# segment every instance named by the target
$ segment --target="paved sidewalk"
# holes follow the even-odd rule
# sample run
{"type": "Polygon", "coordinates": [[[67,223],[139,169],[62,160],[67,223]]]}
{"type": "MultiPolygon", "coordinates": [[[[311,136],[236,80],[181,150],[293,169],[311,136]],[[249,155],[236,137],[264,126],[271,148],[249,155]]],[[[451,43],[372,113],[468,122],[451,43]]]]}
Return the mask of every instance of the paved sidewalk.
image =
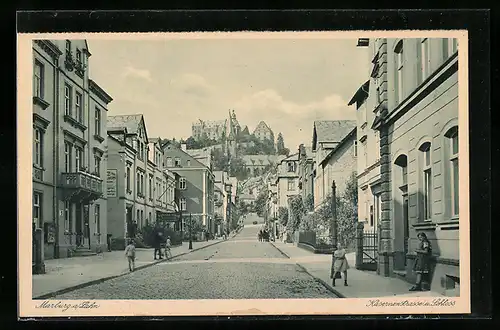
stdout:
{"type": "MultiPolygon", "coordinates": [[[[32,275],[32,297],[35,299],[43,299],[58,294],[100,282],[129,273],[127,260],[124,255],[124,251],[113,251],[94,256],[45,260],[46,274],[32,275]]],[[[222,238],[214,240],[198,242],[193,242],[193,250],[188,250],[189,244],[185,242],[180,246],[171,248],[172,257],[183,255],[213,245],[223,242],[222,238]]],[[[138,248],[136,252],[136,269],[144,268],[167,260],[153,260],[154,249],[140,249],[138,248]]],[[[234,237],[237,233],[233,233],[230,237],[234,237]]]]}
{"type": "Polygon", "coordinates": [[[346,255],[350,268],[348,271],[348,287],[344,286],[343,280],[340,279],[336,281],[336,286],[332,288],[332,280],[330,277],[331,255],[316,254],[298,247],[290,243],[272,242],[272,244],[285,255],[294,261],[301,267],[314,277],[320,281],[341,298],[362,298],[403,296],[408,297],[416,297],[443,296],[438,293],[426,291],[424,292],[409,292],[409,289],[412,285],[400,279],[384,277],[378,275],[374,272],[366,271],[362,271],[355,269],[355,253],[350,253],[346,255]]]}

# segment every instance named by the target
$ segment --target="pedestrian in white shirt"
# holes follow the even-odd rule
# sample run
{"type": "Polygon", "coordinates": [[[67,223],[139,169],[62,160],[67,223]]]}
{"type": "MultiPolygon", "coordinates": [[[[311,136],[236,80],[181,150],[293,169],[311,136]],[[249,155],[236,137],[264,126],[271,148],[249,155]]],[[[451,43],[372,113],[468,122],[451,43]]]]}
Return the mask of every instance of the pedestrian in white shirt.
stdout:
{"type": "Polygon", "coordinates": [[[130,242],[125,249],[125,255],[127,258],[128,259],[129,271],[133,272],[135,269],[135,261],[136,249],[134,240],[130,240],[130,242]]]}

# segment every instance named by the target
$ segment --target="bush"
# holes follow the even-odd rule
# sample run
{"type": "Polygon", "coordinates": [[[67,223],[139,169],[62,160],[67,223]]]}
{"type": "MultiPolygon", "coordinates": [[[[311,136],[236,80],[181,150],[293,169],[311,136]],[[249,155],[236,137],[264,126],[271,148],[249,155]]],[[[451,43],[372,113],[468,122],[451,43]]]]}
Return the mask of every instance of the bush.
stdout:
{"type": "MultiPolygon", "coordinates": [[[[356,173],[352,173],[346,185],[346,189],[340,194],[336,196],[337,230],[337,240],[347,249],[354,246],[356,237],[356,225],[358,221],[358,197],[356,173]]],[[[316,241],[316,245],[318,248],[326,246],[331,243],[330,228],[332,217],[332,200],[330,194],[321,205],[317,208],[315,212],[308,217],[305,217],[300,227],[301,230],[315,230],[318,235],[316,241]]]]}
{"type": "Polygon", "coordinates": [[[170,239],[173,246],[182,244],[182,240],[181,233],[173,230],[174,229],[169,228],[164,224],[160,224],[156,227],[150,224],[142,227],[137,235],[135,239],[137,247],[141,247],[148,248],[154,246],[155,235],[157,230],[163,233],[163,236],[166,240],[166,237],[170,236],[170,239]]]}
{"type": "Polygon", "coordinates": [[[300,224],[303,218],[306,213],[306,209],[302,200],[301,195],[296,195],[289,198],[289,202],[290,218],[287,224],[287,229],[290,234],[292,234],[300,228],[300,224]]]}
{"type": "Polygon", "coordinates": [[[111,238],[111,250],[114,251],[119,251],[124,250],[127,244],[126,239],[122,238],[111,238]]]}

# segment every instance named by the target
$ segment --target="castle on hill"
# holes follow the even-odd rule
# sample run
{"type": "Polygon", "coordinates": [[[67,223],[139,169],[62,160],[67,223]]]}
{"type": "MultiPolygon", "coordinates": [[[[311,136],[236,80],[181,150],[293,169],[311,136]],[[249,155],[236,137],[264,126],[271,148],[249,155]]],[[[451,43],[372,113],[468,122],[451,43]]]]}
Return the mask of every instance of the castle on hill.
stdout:
{"type": "MultiPolygon", "coordinates": [[[[249,142],[244,142],[238,138],[251,135],[247,126],[242,127],[238,121],[234,110],[229,110],[228,116],[226,119],[211,121],[205,121],[200,119],[192,124],[192,137],[196,140],[201,140],[205,139],[221,141],[229,153],[235,155],[238,146],[245,147],[249,142]]],[[[263,121],[260,121],[252,134],[261,141],[270,140],[274,145],[274,133],[270,127],[263,121]]]]}

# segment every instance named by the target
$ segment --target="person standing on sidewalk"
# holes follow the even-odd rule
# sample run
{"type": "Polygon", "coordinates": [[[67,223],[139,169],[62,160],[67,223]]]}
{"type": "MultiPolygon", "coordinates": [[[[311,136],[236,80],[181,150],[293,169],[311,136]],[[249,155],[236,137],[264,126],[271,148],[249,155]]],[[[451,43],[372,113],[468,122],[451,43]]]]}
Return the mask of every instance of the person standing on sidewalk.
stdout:
{"type": "Polygon", "coordinates": [[[430,269],[430,258],[432,254],[432,247],[425,233],[421,232],[416,236],[420,240],[419,249],[416,250],[417,256],[413,269],[417,273],[416,284],[409,291],[423,291],[422,286],[423,278],[426,277],[427,282],[430,269]]]}
{"type": "Polygon", "coordinates": [[[158,259],[157,258],[157,252],[159,255],[159,259],[163,259],[161,249],[161,245],[163,237],[162,236],[162,232],[157,228],[154,235],[154,241],[153,239],[154,249],[154,260],[158,259]]]}
{"type": "Polygon", "coordinates": [[[132,272],[135,270],[135,260],[136,250],[135,243],[133,239],[131,239],[129,243],[125,249],[125,256],[127,257],[128,261],[129,271],[132,272]]]}
{"type": "Polygon", "coordinates": [[[348,286],[347,281],[347,271],[349,267],[346,257],[347,251],[342,247],[341,243],[337,243],[337,250],[333,253],[332,268],[330,277],[332,278],[332,286],[335,286],[335,282],[337,278],[341,278],[343,273],[344,281],[344,286],[348,286]]]}

